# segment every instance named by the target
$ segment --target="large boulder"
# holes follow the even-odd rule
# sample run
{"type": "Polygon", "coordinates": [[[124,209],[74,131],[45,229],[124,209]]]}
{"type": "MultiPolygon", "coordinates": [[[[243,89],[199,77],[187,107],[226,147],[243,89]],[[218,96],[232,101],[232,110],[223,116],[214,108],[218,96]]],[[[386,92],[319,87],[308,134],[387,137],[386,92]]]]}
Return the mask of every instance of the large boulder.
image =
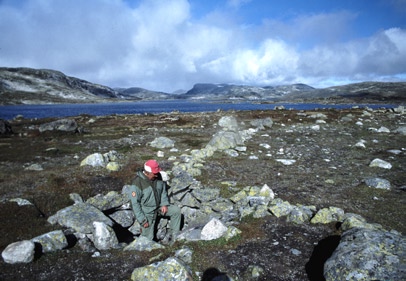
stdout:
{"type": "Polygon", "coordinates": [[[62,226],[69,228],[71,228],[80,233],[85,233],[89,234],[93,232],[93,222],[97,221],[100,222],[104,222],[106,225],[113,226],[113,221],[105,215],[104,215],[102,211],[91,205],[86,203],[79,203],[60,210],[54,215],[48,218],[48,222],[52,224],[58,223],[62,226]]]}
{"type": "Polygon", "coordinates": [[[342,235],[340,243],[332,255],[324,265],[324,276],[326,281],[365,280],[406,280],[406,241],[405,237],[396,232],[390,232],[379,230],[360,228],[354,228],[347,231],[342,235]]]}

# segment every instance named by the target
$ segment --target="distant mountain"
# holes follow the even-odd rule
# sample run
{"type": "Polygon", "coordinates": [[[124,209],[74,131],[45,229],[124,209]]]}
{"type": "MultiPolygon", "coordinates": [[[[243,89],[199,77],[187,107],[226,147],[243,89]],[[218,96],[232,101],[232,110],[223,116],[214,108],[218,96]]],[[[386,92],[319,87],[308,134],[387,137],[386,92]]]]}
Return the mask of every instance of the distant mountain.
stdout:
{"type": "Polygon", "coordinates": [[[216,84],[202,83],[196,84],[187,92],[174,94],[152,91],[137,87],[114,89],[73,77],[67,76],[61,72],[53,70],[25,68],[0,68],[0,104],[41,104],[64,103],[87,103],[125,101],[180,99],[197,100],[212,100],[226,102],[243,101],[266,102],[321,102],[330,103],[373,102],[402,103],[406,102],[406,82],[387,83],[381,82],[365,82],[319,89],[303,84],[298,84],[275,86],[259,86],[224,84],[216,84]]]}
{"type": "Polygon", "coordinates": [[[172,98],[172,95],[168,94],[168,93],[152,91],[137,87],[132,87],[130,88],[116,88],[115,90],[119,93],[121,98],[129,100],[155,100],[159,99],[160,100],[172,98]]]}
{"type": "Polygon", "coordinates": [[[257,86],[237,85],[229,84],[201,84],[195,84],[193,88],[184,94],[178,95],[178,98],[189,99],[195,99],[193,100],[202,99],[227,100],[267,100],[280,98],[288,93],[297,92],[306,92],[315,89],[305,84],[297,84],[282,86],[278,86],[274,87],[270,86],[261,87],[257,86]]]}
{"type": "Polygon", "coordinates": [[[53,70],[43,69],[19,68],[6,68],[2,67],[0,70],[0,95],[2,104],[25,104],[48,103],[74,103],[99,102],[108,99],[116,99],[119,97],[117,92],[108,87],[91,83],[87,81],[72,77],[67,76],[61,72],[53,70]]]}
{"type": "Polygon", "coordinates": [[[296,92],[290,92],[283,97],[285,101],[291,100],[298,101],[317,100],[321,100],[333,102],[337,100],[344,101],[350,101],[357,102],[361,101],[368,102],[368,101],[391,102],[395,103],[400,102],[406,102],[406,82],[363,82],[359,83],[356,83],[319,89],[315,89],[311,91],[305,92],[300,91],[296,92]]]}

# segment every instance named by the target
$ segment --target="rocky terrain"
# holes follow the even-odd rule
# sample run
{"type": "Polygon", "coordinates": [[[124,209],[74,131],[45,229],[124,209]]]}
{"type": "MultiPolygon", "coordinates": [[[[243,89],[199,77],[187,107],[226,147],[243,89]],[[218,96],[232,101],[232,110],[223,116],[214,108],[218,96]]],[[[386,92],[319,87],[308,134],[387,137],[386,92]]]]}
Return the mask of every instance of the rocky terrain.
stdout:
{"type": "MultiPolygon", "coordinates": [[[[301,210],[314,208],[314,213],[325,208],[340,208],[344,213],[361,216],[370,227],[390,232],[385,235],[396,242],[406,230],[404,221],[406,180],[405,113],[403,106],[393,110],[371,110],[363,108],[302,111],[291,110],[214,112],[210,113],[174,113],[158,115],[115,115],[102,117],[83,115],[73,118],[81,130],[68,131],[50,130],[44,125],[56,119],[13,119],[4,128],[0,143],[1,162],[0,169],[0,252],[11,243],[30,239],[54,230],[67,230],[57,224],[51,224],[48,220],[60,210],[73,204],[71,194],[77,194],[85,200],[114,191],[121,193],[124,185],[129,183],[135,171],[149,158],[156,158],[170,175],[174,187],[178,169],[182,167],[192,175],[202,190],[218,190],[218,197],[229,201],[231,206],[237,206],[235,196],[241,192],[266,185],[273,191],[276,201],[269,202],[268,208],[233,208],[240,216],[231,220],[231,225],[240,230],[240,234],[228,240],[222,238],[206,241],[178,240],[175,245],[150,251],[124,251],[120,248],[87,252],[72,240],[65,249],[36,255],[32,262],[12,264],[0,260],[0,280],[130,280],[133,271],[156,262],[168,261],[177,251],[187,247],[193,252],[188,265],[193,280],[212,280],[216,276],[223,276],[223,280],[325,280],[324,264],[335,252],[344,231],[342,219],[337,217],[328,223],[312,223],[308,220],[298,222],[293,215],[301,210]],[[237,145],[207,153],[207,146],[222,129],[220,120],[225,117],[236,118],[238,132],[251,135],[237,145]],[[115,170],[81,164],[90,154],[116,151],[122,156],[117,160],[120,168],[115,170]],[[288,215],[279,215],[273,204],[282,201],[296,209],[288,215]],[[174,142],[173,147],[158,148],[152,144],[158,137],[166,137],[174,142]],[[25,200],[33,204],[18,204],[25,200]]],[[[343,237],[347,242],[356,237],[376,237],[366,229],[361,233],[350,233],[343,237]]],[[[381,269],[379,265],[369,265],[369,273],[373,281],[381,269]]],[[[129,244],[128,235],[116,229],[120,243],[129,244]]],[[[192,217],[185,215],[185,230],[193,224],[192,217]]],[[[404,251],[398,255],[400,267],[405,266],[404,251]]],[[[405,272],[399,271],[393,280],[404,280],[405,272]]],[[[224,212],[212,216],[223,218],[224,212]]],[[[330,262],[327,268],[335,268],[330,262]]]]}

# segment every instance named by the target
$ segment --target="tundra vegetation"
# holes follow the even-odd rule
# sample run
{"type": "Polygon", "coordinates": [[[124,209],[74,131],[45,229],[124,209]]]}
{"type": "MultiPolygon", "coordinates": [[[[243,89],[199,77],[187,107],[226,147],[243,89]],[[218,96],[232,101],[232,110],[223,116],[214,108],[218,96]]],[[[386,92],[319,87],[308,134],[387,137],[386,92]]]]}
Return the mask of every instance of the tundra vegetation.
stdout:
{"type": "MultiPolygon", "coordinates": [[[[60,225],[52,225],[46,220],[58,211],[73,204],[69,194],[75,193],[86,199],[113,191],[120,192],[147,159],[156,158],[164,170],[171,171],[174,165],[194,150],[203,149],[220,129],[218,121],[225,116],[234,116],[241,131],[256,127],[256,120],[272,119],[272,126],[261,128],[234,153],[220,149],[199,163],[199,173],[194,176],[204,187],[218,189],[220,198],[230,198],[247,187],[269,185],[276,197],[293,205],[314,206],[318,209],[333,207],[362,216],[368,223],[381,225],[383,229],[406,233],[405,220],[406,151],[404,130],[406,115],[401,111],[354,108],[345,110],[323,109],[300,111],[287,109],[267,111],[239,111],[200,113],[183,113],[95,116],[83,115],[72,117],[81,128],[72,133],[50,130],[41,131],[39,126],[57,119],[33,119],[17,118],[9,121],[13,132],[0,137],[0,252],[12,242],[27,240],[50,231],[62,229],[60,225]],[[80,166],[81,161],[93,153],[104,153],[115,150],[122,156],[119,160],[120,169],[112,172],[104,167],[80,166]],[[174,148],[158,148],[150,145],[157,137],[166,137],[174,141],[174,148]],[[370,187],[370,179],[384,179],[390,183],[387,189],[370,187]],[[390,169],[371,166],[373,159],[381,159],[391,164],[390,169]],[[27,199],[31,205],[18,205],[15,198],[27,199]]],[[[323,266],[338,245],[342,232],[339,221],[326,224],[294,223],[270,213],[262,217],[247,215],[236,221],[234,226],[241,230],[240,234],[228,240],[223,238],[207,241],[176,242],[174,246],[142,252],[113,249],[101,251],[98,256],[85,252],[72,242],[66,249],[36,256],[31,263],[10,264],[0,261],[0,280],[129,280],[133,270],[173,256],[175,251],[186,245],[193,251],[190,267],[195,280],[211,280],[209,277],[224,273],[236,280],[323,280],[323,266]]]]}

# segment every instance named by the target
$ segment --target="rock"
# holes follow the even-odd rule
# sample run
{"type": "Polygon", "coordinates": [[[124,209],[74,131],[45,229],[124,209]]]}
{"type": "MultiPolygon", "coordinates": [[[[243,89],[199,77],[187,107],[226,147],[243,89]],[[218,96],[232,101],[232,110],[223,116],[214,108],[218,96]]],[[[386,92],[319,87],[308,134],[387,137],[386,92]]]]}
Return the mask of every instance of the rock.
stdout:
{"type": "Polygon", "coordinates": [[[192,273],[190,269],[186,265],[186,264],[177,258],[171,257],[162,262],[159,262],[139,268],[135,268],[131,275],[131,280],[137,281],[140,280],[153,280],[176,281],[193,281],[192,273]]]}
{"type": "Polygon", "coordinates": [[[18,204],[19,206],[34,205],[31,202],[25,199],[19,198],[14,198],[9,200],[10,202],[14,202],[18,204]]]}
{"type": "Polygon", "coordinates": [[[157,249],[161,249],[165,248],[165,247],[158,243],[154,241],[152,241],[147,238],[143,236],[140,236],[137,238],[132,242],[124,248],[124,251],[151,251],[157,249]]]}
{"type": "Polygon", "coordinates": [[[0,135],[8,135],[13,133],[12,127],[11,126],[9,122],[3,119],[0,119],[0,135]]]}
{"type": "Polygon", "coordinates": [[[75,120],[71,119],[61,119],[48,123],[42,124],[39,126],[39,130],[41,133],[47,131],[53,131],[74,132],[78,131],[78,125],[75,120]]]}
{"type": "Polygon", "coordinates": [[[98,250],[107,250],[112,248],[116,248],[118,244],[118,240],[116,235],[114,231],[111,227],[107,225],[103,222],[99,222],[95,221],[93,224],[92,240],[95,246],[98,250]]]}
{"type": "Polygon", "coordinates": [[[26,170],[36,171],[40,171],[44,170],[42,166],[39,164],[33,164],[29,165],[29,166],[24,169],[26,170]]]}
{"type": "Polygon", "coordinates": [[[33,261],[34,260],[35,250],[35,246],[34,242],[27,240],[23,240],[25,241],[21,241],[10,244],[6,247],[2,253],[2,256],[5,262],[10,264],[23,263],[29,263],[33,261]]]}
{"type": "Polygon", "coordinates": [[[150,146],[161,149],[166,148],[173,148],[175,143],[176,142],[166,137],[157,137],[159,138],[155,138],[152,142],[149,143],[150,146]]]}
{"type": "Polygon", "coordinates": [[[112,220],[121,226],[125,228],[127,228],[133,225],[134,221],[134,214],[132,210],[118,210],[108,216],[112,219],[112,220]]]}
{"type": "Polygon", "coordinates": [[[330,208],[326,208],[320,209],[310,221],[310,222],[314,224],[318,223],[327,224],[333,222],[342,222],[344,218],[344,212],[345,211],[340,208],[334,207],[328,207],[330,208]]]}
{"type": "Polygon", "coordinates": [[[275,161],[279,162],[285,165],[292,165],[297,162],[295,161],[297,160],[290,159],[275,159],[275,161]]]}
{"type": "Polygon", "coordinates": [[[190,248],[185,246],[181,249],[177,250],[175,253],[175,257],[179,259],[188,264],[191,264],[192,262],[193,252],[190,248]]]}
{"type": "Polygon", "coordinates": [[[275,199],[270,202],[271,206],[268,208],[271,213],[277,217],[286,216],[291,212],[294,207],[288,202],[278,198],[276,199],[275,199]]]}
{"type": "Polygon", "coordinates": [[[290,222],[297,224],[301,224],[309,222],[313,215],[316,209],[314,206],[293,206],[292,210],[290,212],[287,216],[287,221],[290,222]]]}
{"type": "Polygon", "coordinates": [[[391,190],[391,185],[389,181],[385,179],[379,178],[367,178],[369,179],[365,179],[365,184],[370,187],[381,189],[391,190]]]}
{"type": "Polygon", "coordinates": [[[126,194],[115,192],[117,191],[110,191],[105,195],[99,194],[93,197],[90,198],[85,202],[93,206],[102,211],[104,211],[112,209],[117,208],[129,202],[129,198],[126,194]]]}
{"type": "Polygon", "coordinates": [[[272,200],[273,198],[274,200],[275,195],[272,189],[266,184],[264,184],[261,189],[259,195],[262,196],[266,197],[272,200]]]}
{"type": "Polygon", "coordinates": [[[66,237],[62,230],[56,230],[36,237],[30,240],[32,241],[32,242],[41,244],[42,250],[43,253],[52,252],[66,248],[68,246],[68,242],[66,237]]]}
{"type": "Polygon", "coordinates": [[[262,119],[256,119],[251,121],[250,124],[260,130],[266,129],[264,128],[266,127],[271,128],[273,125],[273,121],[269,116],[268,118],[262,119]]]}
{"type": "Polygon", "coordinates": [[[219,131],[221,132],[217,132],[209,142],[207,146],[210,146],[215,148],[215,150],[223,150],[233,148],[239,145],[243,145],[243,140],[241,136],[238,132],[224,131],[219,131]]]}
{"type": "Polygon", "coordinates": [[[357,214],[349,213],[348,213],[344,215],[344,218],[340,228],[342,231],[346,231],[353,228],[358,228],[377,229],[382,229],[382,227],[378,224],[371,224],[366,221],[363,217],[357,214]]]}
{"type": "Polygon", "coordinates": [[[224,129],[222,130],[229,131],[233,131],[237,132],[239,128],[238,125],[236,118],[232,116],[222,116],[218,122],[218,125],[224,129]]]}
{"type": "Polygon", "coordinates": [[[388,128],[381,126],[383,127],[381,127],[376,131],[379,133],[390,133],[390,130],[388,128]]]}
{"type": "Polygon", "coordinates": [[[88,156],[83,160],[82,161],[80,165],[81,166],[90,165],[88,166],[96,167],[100,166],[101,167],[105,167],[106,164],[104,158],[102,154],[98,153],[95,153],[88,156]]]}
{"type": "Polygon", "coordinates": [[[406,280],[406,241],[405,237],[395,232],[390,232],[379,230],[360,228],[354,228],[347,231],[342,235],[340,243],[331,256],[324,265],[324,276],[326,281],[357,280],[406,280]]]}
{"type": "Polygon", "coordinates": [[[84,203],[79,203],[60,210],[54,215],[48,218],[48,222],[52,224],[58,223],[62,226],[73,229],[78,232],[83,233],[93,233],[93,222],[96,221],[103,222],[111,227],[114,223],[98,209],[90,204],[84,203]]]}
{"type": "Polygon", "coordinates": [[[394,131],[394,132],[402,135],[406,135],[406,126],[402,126],[400,127],[395,130],[394,131]]]}
{"type": "Polygon", "coordinates": [[[119,171],[121,168],[120,164],[116,162],[110,162],[106,165],[106,169],[110,171],[119,171]]]}
{"type": "Polygon", "coordinates": [[[227,229],[226,233],[224,235],[224,239],[225,237],[226,241],[230,240],[230,239],[239,235],[243,232],[237,228],[233,226],[229,226],[227,229]]]}
{"type": "Polygon", "coordinates": [[[204,226],[201,232],[201,239],[204,240],[212,240],[217,239],[223,236],[227,231],[227,227],[219,220],[215,218],[213,218],[204,226]]]}
{"type": "Polygon", "coordinates": [[[378,158],[375,159],[370,162],[369,167],[377,167],[387,169],[391,169],[392,167],[392,165],[390,163],[385,161],[378,158]]]}

